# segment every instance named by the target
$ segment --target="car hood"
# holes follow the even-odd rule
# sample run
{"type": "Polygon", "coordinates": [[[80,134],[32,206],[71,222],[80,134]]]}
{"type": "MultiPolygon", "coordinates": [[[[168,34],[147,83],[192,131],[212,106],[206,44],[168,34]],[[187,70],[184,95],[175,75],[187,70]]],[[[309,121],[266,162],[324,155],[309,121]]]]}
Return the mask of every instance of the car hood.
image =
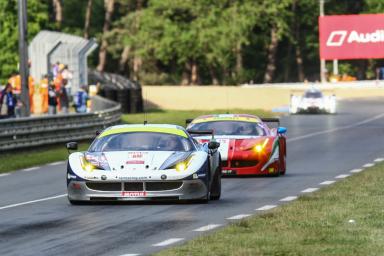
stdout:
{"type": "MultiPolygon", "coordinates": [[[[236,153],[234,152],[251,150],[251,148],[258,144],[263,144],[266,139],[273,141],[273,138],[270,138],[270,136],[256,136],[240,135],[232,136],[234,135],[226,136],[223,135],[219,136],[215,136],[215,140],[220,143],[219,151],[221,156],[221,160],[226,160],[236,153]]],[[[207,136],[201,137],[194,137],[201,143],[207,142],[212,138],[207,136]]],[[[267,147],[271,144],[268,143],[267,147]]]]}
{"type": "Polygon", "coordinates": [[[141,169],[154,170],[160,169],[164,162],[173,155],[177,154],[177,152],[171,151],[119,151],[117,152],[105,152],[104,154],[107,160],[111,170],[122,170],[133,171],[141,169]]]}

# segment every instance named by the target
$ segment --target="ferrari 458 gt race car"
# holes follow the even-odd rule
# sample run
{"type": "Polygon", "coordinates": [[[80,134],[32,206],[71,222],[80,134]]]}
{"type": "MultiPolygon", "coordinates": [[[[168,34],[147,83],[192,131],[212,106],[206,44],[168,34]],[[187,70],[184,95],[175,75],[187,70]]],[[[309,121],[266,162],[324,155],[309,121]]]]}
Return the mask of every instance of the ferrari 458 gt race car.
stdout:
{"type": "MultiPolygon", "coordinates": [[[[187,120],[188,125],[187,130],[214,130],[215,138],[220,144],[219,149],[222,161],[222,171],[224,175],[269,175],[273,176],[284,175],[286,170],[286,137],[285,139],[286,127],[270,128],[265,122],[272,122],[279,123],[279,119],[272,118],[266,119],[261,119],[255,116],[243,114],[219,114],[217,115],[211,115],[201,116],[191,120],[187,120]]],[[[200,135],[194,138],[203,143],[209,141],[209,137],[200,135]]]]}
{"type": "MultiPolygon", "coordinates": [[[[221,190],[221,179],[220,156],[218,149],[220,144],[214,140],[202,145],[195,141],[187,131],[182,127],[174,125],[164,125],[146,124],[144,125],[119,125],[108,128],[99,134],[86,152],[76,152],[69,155],[67,170],[67,181],[68,199],[73,204],[89,201],[148,200],[194,200],[206,202],[210,199],[216,200],[220,198],[221,190]]],[[[67,144],[68,150],[77,150],[77,142],[71,142],[67,144]]]]}
{"type": "Polygon", "coordinates": [[[300,96],[292,95],[291,98],[289,111],[291,114],[304,113],[323,113],[336,114],[336,99],[335,95],[328,96],[323,94],[320,90],[316,89],[310,89],[305,91],[304,95],[300,96]]]}

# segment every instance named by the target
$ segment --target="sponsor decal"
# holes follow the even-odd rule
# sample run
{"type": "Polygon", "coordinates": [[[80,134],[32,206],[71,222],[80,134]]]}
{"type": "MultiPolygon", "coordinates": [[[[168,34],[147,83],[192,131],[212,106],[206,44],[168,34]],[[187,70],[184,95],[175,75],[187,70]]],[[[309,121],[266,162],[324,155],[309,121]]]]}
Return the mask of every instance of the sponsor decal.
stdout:
{"type": "Polygon", "coordinates": [[[68,173],[67,178],[70,179],[76,179],[77,177],[78,176],[72,175],[68,173]]]}
{"type": "Polygon", "coordinates": [[[146,162],[143,160],[130,160],[126,161],[126,164],[143,164],[146,162]]]}
{"type": "Polygon", "coordinates": [[[326,60],[337,59],[357,59],[380,58],[384,58],[384,14],[361,14],[359,15],[337,15],[323,16],[319,18],[319,24],[320,54],[321,58],[326,60]]]}
{"type": "Polygon", "coordinates": [[[122,176],[117,176],[116,178],[120,180],[146,180],[149,178],[146,176],[138,177],[122,176]]]}
{"type": "Polygon", "coordinates": [[[339,30],[341,31],[333,31],[329,36],[326,43],[327,46],[339,47],[345,44],[357,43],[359,44],[376,43],[380,43],[384,42],[384,30],[376,30],[375,32],[369,33],[359,33],[359,32],[355,30],[349,31],[343,30],[339,30]]]}
{"type": "Polygon", "coordinates": [[[98,177],[94,176],[84,176],[84,179],[93,180],[95,180],[100,179],[98,177]]]}
{"type": "Polygon", "coordinates": [[[128,157],[131,159],[142,159],[146,154],[147,156],[147,152],[128,152],[128,157]]]}
{"type": "Polygon", "coordinates": [[[222,174],[236,174],[236,171],[234,170],[222,170],[222,174]]]}
{"type": "Polygon", "coordinates": [[[148,194],[144,191],[122,191],[121,194],[121,196],[128,197],[146,197],[147,195],[148,194]]]}

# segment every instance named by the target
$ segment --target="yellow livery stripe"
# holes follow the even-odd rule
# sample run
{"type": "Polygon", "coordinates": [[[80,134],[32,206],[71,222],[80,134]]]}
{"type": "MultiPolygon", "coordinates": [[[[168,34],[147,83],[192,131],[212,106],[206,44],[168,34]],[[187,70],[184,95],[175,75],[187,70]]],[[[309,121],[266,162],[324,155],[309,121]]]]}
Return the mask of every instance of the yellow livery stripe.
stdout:
{"type": "Polygon", "coordinates": [[[137,132],[153,132],[170,134],[177,135],[183,137],[188,138],[188,135],[182,130],[173,128],[157,127],[144,126],[142,127],[128,127],[111,129],[107,130],[99,135],[100,138],[104,137],[109,135],[122,133],[137,132]]]}
{"type": "Polygon", "coordinates": [[[239,116],[227,117],[222,117],[216,116],[218,117],[212,117],[200,118],[193,120],[192,124],[193,123],[202,123],[206,122],[223,121],[239,121],[255,123],[259,123],[260,121],[260,120],[256,118],[239,116]]]}

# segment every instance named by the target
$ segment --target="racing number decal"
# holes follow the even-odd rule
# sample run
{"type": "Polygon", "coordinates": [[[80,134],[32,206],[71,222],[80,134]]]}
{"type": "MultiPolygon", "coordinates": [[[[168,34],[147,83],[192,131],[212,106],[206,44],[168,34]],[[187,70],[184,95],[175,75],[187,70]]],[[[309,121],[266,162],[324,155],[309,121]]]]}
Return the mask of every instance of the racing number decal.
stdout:
{"type": "Polygon", "coordinates": [[[121,194],[122,196],[127,197],[146,197],[147,195],[148,194],[144,191],[122,191],[121,194]]]}

